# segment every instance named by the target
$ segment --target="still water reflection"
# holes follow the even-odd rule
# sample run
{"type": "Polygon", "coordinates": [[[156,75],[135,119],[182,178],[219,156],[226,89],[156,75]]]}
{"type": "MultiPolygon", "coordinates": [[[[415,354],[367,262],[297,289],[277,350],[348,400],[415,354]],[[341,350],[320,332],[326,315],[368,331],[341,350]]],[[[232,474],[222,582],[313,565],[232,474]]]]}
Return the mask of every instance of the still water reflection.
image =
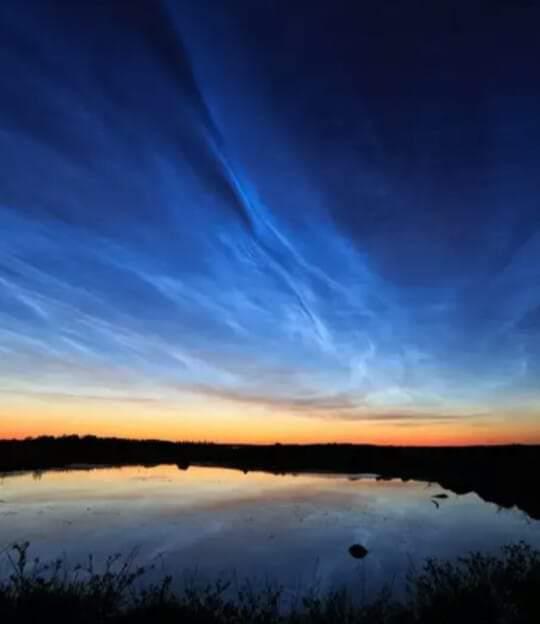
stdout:
{"type": "Polygon", "coordinates": [[[279,582],[291,588],[307,588],[318,582],[321,586],[362,582],[368,593],[389,581],[400,587],[407,572],[428,556],[453,557],[472,549],[489,551],[522,539],[540,548],[540,522],[532,521],[518,510],[501,510],[471,494],[458,496],[435,485],[418,482],[378,481],[373,476],[320,475],[278,476],[216,468],[192,467],[185,472],[172,465],[151,468],[135,467],[45,472],[39,479],[29,473],[0,478],[0,549],[15,541],[31,541],[33,553],[47,559],[64,555],[71,564],[79,563],[91,552],[98,559],[114,552],[128,553],[136,547],[139,561],[157,563],[160,574],[169,573],[180,579],[195,572],[200,580],[221,575],[279,582]],[[347,550],[352,543],[360,543],[370,551],[363,561],[354,560],[347,550]],[[444,492],[449,498],[432,498],[444,492]]]}

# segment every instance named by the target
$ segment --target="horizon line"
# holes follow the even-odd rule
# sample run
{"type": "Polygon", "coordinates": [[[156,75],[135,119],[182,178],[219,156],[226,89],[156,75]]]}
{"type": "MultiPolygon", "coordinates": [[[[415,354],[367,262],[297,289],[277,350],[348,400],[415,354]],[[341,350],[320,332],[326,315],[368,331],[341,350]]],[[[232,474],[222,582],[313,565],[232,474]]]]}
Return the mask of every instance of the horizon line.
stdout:
{"type": "Polygon", "coordinates": [[[0,437],[0,442],[28,442],[46,439],[59,440],[69,438],[74,438],[81,440],[91,438],[102,441],[111,440],[132,442],[177,444],[208,445],[230,447],[268,447],[272,446],[295,447],[326,446],[345,446],[391,448],[419,448],[434,449],[457,448],[506,447],[540,447],[540,442],[495,442],[451,444],[447,443],[439,444],[408,444],[384,443],[323,441],[319,442],[222,442],[210,440],[198,440],[178,439],[174,440],[159,438],[143,438],[120,436],[106,436],[89,433],[83,434],[68,433],[60,435],[41,434],[33,436],[15,437],[0,437]]]}

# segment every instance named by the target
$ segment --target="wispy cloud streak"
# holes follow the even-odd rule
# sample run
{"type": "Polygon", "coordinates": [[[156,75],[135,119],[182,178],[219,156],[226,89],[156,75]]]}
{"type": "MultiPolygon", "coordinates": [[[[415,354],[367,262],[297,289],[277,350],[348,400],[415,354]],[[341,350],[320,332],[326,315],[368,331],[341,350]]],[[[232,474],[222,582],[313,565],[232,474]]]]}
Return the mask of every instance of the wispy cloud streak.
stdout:
{"type": "MultiPolygon", "coordinates": [[[[469,73],[457,71],[473,54],[440,60],[440,75],[465,76],[449,99],[437,79],[417,81],[415,58],[404,56],[402,67],[358,74],[356,58],[379,58],[378,42],[343,31],[352,48],[314,46],[326,30],[316,8],[305,26],[292,14],[284,31],[282,9],[236,3],[228,11],[163,2],[148,12],[143,1],[125,9],[103,2],[73,12],[32,2],[24,13],[7,3],[0,10],[0,27],[7,53],[0,60],[1,75],[13,77],[0,104],[0,371],[3,392],[70,400],[107,400],[180,404],[192,395],[242,406],[316,418],[389,422],[472,422],[499,409],[532,409],[540,404],[537,383],[540,374],[540,225],[537,205],[538,135],[532,120],[540,104],[538,89],[527,99],[509,76],[485,82],[490,114],[471,122],[469,73]],[[291,33],[301,29],[321,71],[314,72],[291,33]],[[379,75],[389,75],[397,93],[392,102],[366,94],[380,92],[379,75]],[[420,95],[412,97],[401,81],[405,74],[420,95]],[[517,96],[510,102],[500,94],[501,83],[517,96]],[[269,33],[282,32],[281,44],[267,39],[269,33]],[[29,56],[28,44],[40,52],[29,56]]],[[[464,50],[475,50],[476,42],[463,34],[464,50]]],[[[525,37],[522,46],[537,45],[525,37]]]]}

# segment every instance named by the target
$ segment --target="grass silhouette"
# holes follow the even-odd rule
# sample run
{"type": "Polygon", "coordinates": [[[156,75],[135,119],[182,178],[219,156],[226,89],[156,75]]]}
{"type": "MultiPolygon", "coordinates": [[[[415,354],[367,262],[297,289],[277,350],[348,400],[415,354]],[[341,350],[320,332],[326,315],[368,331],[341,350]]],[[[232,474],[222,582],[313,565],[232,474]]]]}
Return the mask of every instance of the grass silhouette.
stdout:
{"type": "Polygon", "coordinates": [[[4,555],[11,571],[9,576],[0,582],[0,622],[24,624],[50,622],[60,624],[129,623],[265,624],[464,624],[469,622],[491,624],[538,624],[540,620],[540,552],[523,543],[506,546],[496,555],[470,553],[454,561],[426,560],[420,572],[408,577],[406,598],[395,600],[387,587],[372,602],[359,604],[345,588],[323,593],[314,590],[298,597],[294,607],[284,608],[285,590],[278,586],[255,590],[248,582],[232,591],[229,584],[221,581],[202,587],[187,587],[180,593],[172,592],[172,577],[165,577],[158,584],[148,585],[139,582],[148,570],[137,566],[134,557],[110,556],[98,572],[91,556],[85,564],[69,569],[62,559],[46,563],[30,558],[29,543],[13,545],[4,555]]]}

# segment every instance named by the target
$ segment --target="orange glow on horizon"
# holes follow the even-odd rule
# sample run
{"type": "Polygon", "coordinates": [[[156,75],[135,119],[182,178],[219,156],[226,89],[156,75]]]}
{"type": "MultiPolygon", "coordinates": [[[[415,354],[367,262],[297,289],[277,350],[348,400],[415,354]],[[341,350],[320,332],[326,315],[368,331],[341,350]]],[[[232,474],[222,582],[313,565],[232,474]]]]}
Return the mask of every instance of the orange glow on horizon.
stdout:
{"type": "Polygon", "coordinates": [[[134,439],[159,439],[175,441],[205,441],[209,442],[267,444],[279,443],[364,443],[385,445],[428,446],[490,444],[540,444],[540,431],[535,418],[510,419],[479,422],[437,421],[425,423],[419,422],[410,423],[369,420],[355,421],[292,415],[263,414],[247,410],[225,411],[219,416],[206,414],[174,412],[170,414],[159,414],[133,408],[116,409],[114,417],[107,417],[86,406],[73,407],[61,406],[42,406],[38,409],[18,407],[0,408],[0,439],[20,439],[45,435],[61,436],[70,434],[118,437],[134,439]]]}

